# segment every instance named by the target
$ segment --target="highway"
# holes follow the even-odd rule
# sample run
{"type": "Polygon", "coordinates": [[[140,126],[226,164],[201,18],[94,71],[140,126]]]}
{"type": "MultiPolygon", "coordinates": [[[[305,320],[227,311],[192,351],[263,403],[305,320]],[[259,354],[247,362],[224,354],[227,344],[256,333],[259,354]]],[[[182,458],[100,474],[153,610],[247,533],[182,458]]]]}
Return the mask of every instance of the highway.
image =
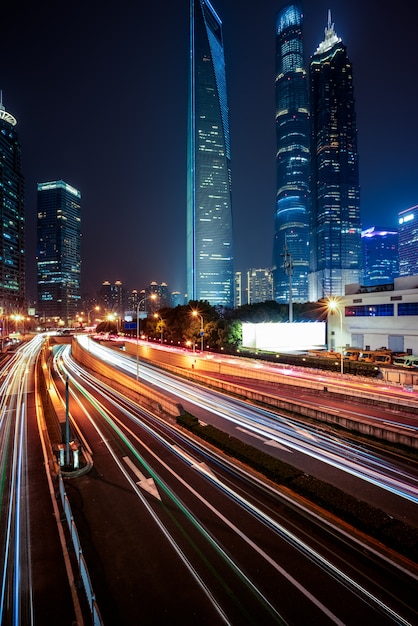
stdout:
{"type": "MultiPolygon", "coordinates": [[[[196,409],[200,409],[217,417],[224,423],[230,423],[233,427],[235,436],[237,431],[249,433],[254,443],[260,437],[271,453],[284,449],[294,461],[296,453],[320,462],[329,469],[337,469],[347,476],[353,476],[380,488],[416,505],[418,501],[418,477],[416,468],[410,468],[405,464],[369,452],[364,446],[348,443],[332,434],[322,431],[298,421],[209,390],[202,386],[181,379],[149,364],[141,363],[141,379],[172,395],[189,408],[192,414],[196,414],[196,409]]],[[[115,351],[91,341],[87,337],[78,336],[80,343],[88,348],[92,354],[135,377],[136,363],[121,352],[115,351]]]]}
{"type": "MultiPolygon", "coordinates": [[[[92,471],[67,482],[67,489],[104,623],[219,624],[417,624],[415,593],[418,580],[417,567],[366,541],[328,516],[324,518],[296,498],[243,469],[163,420],[156,418],[99,381],[73,361],[68,350],[57,351],[56,366],[62,379],[57,388],[64,394],[64,379],[68,376],[71,392],[70,408],[73,428],[95,462],[92,471]]],[[[141,378],[249,432],[351,475],[416,507],[417,483],[415,474],[390,464],[383,467],[377,458],[324,436],[271,413],[184,382],[141,363],[141,378]]],[[[125,356],[90,342],[89,349],[135,376],[136,364],[125,356]]]]}
{"type": "Polygon", "coordinates": [[[14,625],[48,624],[51,615],[61,615],[60,623],[71,626],[75,618],[77,610],[73,608],[76,594],[72,595],[66,569],[51,497],[51,491],[46,472],[47,460],[42,448],[38,418],[39,400],[36,393],[35,364],[44,341],[42,337],[37,337],[30,342],[21,346],[3,362],[0,368],[0,466],[1,470],[0,491],[0,534],[1,574],[0,619],[1,626],[14,625]]]}

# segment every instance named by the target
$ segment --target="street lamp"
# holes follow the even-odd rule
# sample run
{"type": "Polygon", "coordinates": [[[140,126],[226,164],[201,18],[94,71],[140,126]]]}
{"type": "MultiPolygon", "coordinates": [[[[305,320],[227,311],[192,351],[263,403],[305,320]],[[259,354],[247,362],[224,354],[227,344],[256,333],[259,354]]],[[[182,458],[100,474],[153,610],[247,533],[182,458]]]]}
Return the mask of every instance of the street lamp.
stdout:
{"type": "Polygon", "coordinates": [[[163,344],[163,337],[164,321],[158,313],[154,313],[154,317],[160,320],[160,326],[161,338],[160,340],[162,346],[163,344]]]}
{"type": "MultiPolygon", "coordinates": [[[[146,302],[147,299],[151,299],[155,300],[157,298],[157,294],[151,294],[150,296],[146,296],[138,302],[136,314],[137,314],[137,318],[136,341],[136,380],[138,380],[139,374],[139,313],[140,307],[142,303],[146,302]]],[[[146,304],[144,308],[146,314],[146,304]]]]}
{"type": "Polygon", "coordinates": [[[203,317],[197,310],[193,310],[191,314],[195,317],[199,317],[200,319],[201,324],[200,328],[201,346],[201,350],[203,353],[204,345],[204,334],[203,321],[203,317]]]}
{"type": "Polygon", "coordinates": [[[88,312],[88,322],[89,328],[91,325],[91,319],[90,315],[95,311],[99,311],[100,310],[100,306],[96,306],[88,312]]]}
{"type": "Polygon", "coordinates": [[[15,314],[10,316],[15,322],[15,332],[17,335],[18,331],[18,323],[25,319],[24,318],[22,315],[18,314],[15,314]]]}
{"type": "Polygon", "coordinates": [[[328,313],[332,314],[336,311],[340,317],[340,339],[341,347],[340,358],[340,362],[341,374],[345,373],[344,372],[343,350],[342,329],[342,312],[338,300],[334,299],[330,299],[327,303],[327,309],[328,313]]]}

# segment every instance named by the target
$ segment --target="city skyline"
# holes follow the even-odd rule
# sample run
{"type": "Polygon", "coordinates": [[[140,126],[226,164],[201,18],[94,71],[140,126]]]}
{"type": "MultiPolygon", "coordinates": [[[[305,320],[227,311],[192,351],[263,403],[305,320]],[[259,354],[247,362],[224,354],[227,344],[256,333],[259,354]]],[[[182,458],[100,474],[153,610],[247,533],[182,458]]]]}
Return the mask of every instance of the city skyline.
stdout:
{"type": "MultiPolygon", "coordinates": [[[[76,1],[64,15],[48,2],[38,6],[13,4],[1,44],[4,63],[0,77],[4,106],[17,120],[26,190],[28,296],[36,294],[35,263],[36,184],[44,180],[64,179],[83,192],[82,232],[83,292],[96,290],[105,279],[122,281],[128,288],[138,288],[153,281],[167,282],[172,290],[186,290],[186,140],[187,136],[188,0],[175,5],[164,4],[165,18],[161,21],[161,5],[144,10],[130,2],[119,15],[110,4],[94,2],[87,7],[76,1]]],[[[311,2],[303,2],[306,64],[322,39],[330,7],[337,32],[348,48],[354,71],[359,148],[362,226],[366,228],[376,223],[395,228],[398,212],[416,204],[418,191],[415,179],[418,120],[406,114],[414,102],[416,88],[411,72],[415,55],[412,29],[417,9],[410,1],[399,15],[382,6],[378,12],[357,2],[311,2]],[[398,44],[402,54],[389,54],[398,44]]],[[[262,9],[219,0],[212,3],[223,23],[231,128],[232,178],[232,201],[234,225],[235,270],[246,272],[249,267],[271,267],[275,196],[274,72],[276,15],[284,3],[266,1],[262,9]]]]}

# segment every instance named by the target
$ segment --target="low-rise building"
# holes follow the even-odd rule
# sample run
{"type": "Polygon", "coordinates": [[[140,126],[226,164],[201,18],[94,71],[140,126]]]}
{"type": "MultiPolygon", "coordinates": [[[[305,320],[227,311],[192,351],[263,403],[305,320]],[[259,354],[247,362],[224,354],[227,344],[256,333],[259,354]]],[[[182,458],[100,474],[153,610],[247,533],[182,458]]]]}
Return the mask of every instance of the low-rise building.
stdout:
{"type": "Polygon", "coordinates": [[[394,284],[377,285],[372,287],[365,287],[358,284],[347,285],[344,296],[338,298],[338,308],[332,313],[328,312],[328,331],[327,336],[329,349],[339,349],[350,346],[365,349],[376,350],[383,347],[396,352],[403,352],[418,355],[418,276],[407,276],[394,279],[394,284]]]}

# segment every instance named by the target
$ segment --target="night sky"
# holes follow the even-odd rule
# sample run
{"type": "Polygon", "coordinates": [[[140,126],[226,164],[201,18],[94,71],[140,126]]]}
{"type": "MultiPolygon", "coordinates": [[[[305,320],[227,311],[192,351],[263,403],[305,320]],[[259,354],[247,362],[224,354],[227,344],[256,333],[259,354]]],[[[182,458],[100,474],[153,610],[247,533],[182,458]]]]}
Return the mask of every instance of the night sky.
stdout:
{"type": "MultiPolygon", "coordinates": [[[[188,76],[189,0],[141,2],[127,1],[20,2],[15,0],[2,9],[0,82],[5,108],[17,118],[26,188],[28,297],[36,298],[36,183],[62,179],[82,192],[82,293],[95,293],[104,280],[121,280],[128,289],[142,289],[152,281],[166,282],[171,290],[185,291],[187,82],[188,76]]],[[[374,225],[396,227],[398,212],[418,203],[418,52],[416,35],[418,8],[415,0],[406,0],[400,4],[367,0],[304,0],[305,53],[307,61],[322,40],[329,7],[337,33],[346,45],[353,68],[359,147],[362,227],[374,225]]],[[[275,17],[283,2],[270,0],[213,0],[213,5],[223,22],[231,131],[235,269],[245,272],[249,267],[271,267],[275,201],[275,17]]]]}

